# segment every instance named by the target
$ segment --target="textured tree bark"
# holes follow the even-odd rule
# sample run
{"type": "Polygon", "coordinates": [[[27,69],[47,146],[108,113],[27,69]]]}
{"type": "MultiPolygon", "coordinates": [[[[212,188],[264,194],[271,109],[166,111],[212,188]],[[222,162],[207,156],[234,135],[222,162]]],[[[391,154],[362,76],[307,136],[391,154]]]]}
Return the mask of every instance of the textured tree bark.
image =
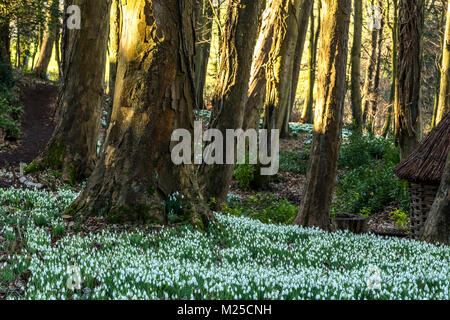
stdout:
{"type": "Polygon", "coordinates": [[[345,94],[347,61],[348,53],[348,38],[351,10],[351,0],[323,0],[324,16],[322,21],[321,34],[330,36],[320,37],[319,46],[318,73],[318,97],[316,106],[313,139],[307,174],[307,182],[299,213],[293,224],[307,226],[316,226],[328,230],[330,226],[330,209],[337,168],[337,162],[340,144],[345,94]]]}
{"type": "Polygon", "coordinates": [[[361,85],[361,55],[362,35],[363,11],[362,0],[354,0],[354,31],[353,42],[351,52],[351,100],[353,124],[354,130],[361,132],[362,130],[362,108],[361,85]]]}
{"type": "Polygon", "coordinates": [[[64,30],[63,43],[63,60],[62,64],[64,79],[58,102],[58,122],[51,138],[47,145],[46,150],[28,167],[27,171],[38,171],[48,168],[61,170],[63,178],[71,184],[82,180],[89,176],[93,169],[97,158],[97,140],[99,132],[101,113],[101,105],[103,97],[103,88],[105,69],[108,32],[110,1],[98,0],[73,0],[66,5],[74,4],[80,6],[82,19],[81,30],[64,30]],[[99,16],[98,12],[104,13],[99,16]]]}
{"type": "MultiPolygon", "coordinates": [[[[265,6],[265,1],[243,0],[230,0],[227,15],[227,21],[221,51],[221,58],[218,82],[214,92],[212,101],[213,111],[210,127],[218,129],[225,135],[226,129],[233,129],[242,128],[245,108],[247,101],[252,59],[259,28],[258,28],[261,15],[265,6]]],[[[226,199],[233,172],[234,165],[228,164],[223,165],[215,164],[207,166],[201,166],[200,171],[203,177],[204,194],[207,199],[214,198],[219,205],[226,199]]]]}
{"type": "Polygon", "coordinates": [[[54,13],[59,7],[59,0],[51,0],[50,4],[49,2],[50,11],[47,18],[47,24],[46,29],[39,56],[35,66],[34,71],[36,75],[42,78],[46,78],[47,69],[51,59],[53,47],[55,43],[55,27],[58,23],[58,17],[54,13]]]}
{"type": "Polygon", "coordinates": [[[196,0],[196,18],[195,22],[196,32],[196,48],[194,62],[195,65],[194,76],[196,95],[196,103],[195,108],[202,109],[204,108],[204,99],[203,99],[205,83],[206,82],[207,70],[210,53],[213,20],[211,15],[213,14],[211,4],[208,0],[196,0]]]}
{"type": "MultiPolygon", "coordinates": [[[[386,137],[391,127],[392,119],[393,107],[395,100],[396,77],[397,69],[397,36],[398,14],[398,0],[393,0],[394,12],[393,22],[392,26],[388,20],[388,27],[390,28],[391,34],[392,45],[391,50],[391,84],[389,102],[388,112],[387,116],[382,132],[382,136],[386,137]]],[[[388,11],[387,17],[389,17],[389,13],[388,11]]]]}
{"type": "Polygon", "coordinates": [[[447,157],[446,164],[438,191],[425,224],[423,237],[426,241],[443,243],[449,245],[450,243],[450,151],[447,157]]]}
{"type": "Polygon", "coordinates": [[[120,47],[115,99],[112,117],[98,163],[84,190],[68,211],[83,216],[96,215],[101,211],[108,221],[119,223],[127,221],[148,223],[154,221],[161,223],[167,222],[168,213],[163,203],[177,191],[184,196],[182,207],[184,218],[202,230],[214,218],[201,197],[194,173],[194,165],[175,165],[171,159],[171,148],[177,144],[170,141],[174,129],[187,129],[192,135],[193,127],[193,103],[195,96],[193,81],[194,35],[192,2],[188,0],[128,0],[123,12],[123,29],[120,47]]]}
{"type": "Polygon", "coordinates": [[[245,107],[243,128],[246,130],[249,128],[258,128],[260,116],[264,102],[266,90],[266,65],[268,61],[269,55],[274,39],[274,29],[280,15],[282,0],[269,0],[267,7],[263,14],[261,29],[256,44],[253,58],[248,95],[248,100],[245,107]]]}
{"type": "Polygon", "coordinates": [[[424,0],[400,0],[399,4],[398,47],[396,83],[396,92],[394,108],[395,118],[395,137],[400,150],[400,158],[403,159],[409,155],[417,145],[420,139],[419,106],[422,63],[422,41],[424,18],[424,0]]]}
{"type": "MultiPolygon", "coordinates": [[[[121,27],[121,0],[112,0],[111,6],[109,32],[109,72],[108,91],[110,98],[114,99],[116,77],[117,73],[117,64],[119,48],[120,43],[121,27]]],[[[109,119],[110,117],[111,109],[109,113],[109,119]]]]}
{"type": "Polygon", "coordinates": [[[450,3],[449,1],[447,11],[447,17],[445,33],[443,49],[442,65],[441,72],[441,81],[439,99],[439,105],[437,110],[436,119],[436,125],[440,122],[445,115],[450,111],[450,3]]]}
{"type": "MultiPolygon", "coordinates": [[[[374,132],[375,119],[376,115],[378,102],[379,92],[380,79],[381,67],[383,37],[384,21],[384,17],[382,17],[380,23],[381,30],[378,30],[377,41],[376,57],[375,70],[373,83],[373,87],[371,91],[372,95],[369,104],[369,113],[367,121],[367,130],[370,132],[374,132]]],[[[379,5],[382,6],[382,4],[380,1],[379,5]]]]}
{"type": "MultiPolygon", "coordinates": [[[[378,34],[379,36],[378,30],[374,29],[371,32],[371,48],[368,65],[366,72],[364,84],[362,111],[363,125],[365,126],[367,123],[369,115],[370,105],[374,98],[373,89],[374,91],[374,85],[375,73],[377,57],[377,46],[378,34]]],[[[371,0],[370,4],[374,7],[374,0],[371,0]]]]}
{"type": "MultiPolygon", "coordinates": [[[[313,107],[314,103],[314,91],[316,75],[316,69],[317,49],[320,32],[321,8],[319,7],[318,14],[318,25],[316,30],[315,27],[315,20],[313,6],[311,9],[310,29],[309,50],[309,54],[308,89],[302,114],[301,122],[312,124],[314,121],[313,107]]],[[[319,0],[319,5],[320,7],[320,2],[319,0]]]]}

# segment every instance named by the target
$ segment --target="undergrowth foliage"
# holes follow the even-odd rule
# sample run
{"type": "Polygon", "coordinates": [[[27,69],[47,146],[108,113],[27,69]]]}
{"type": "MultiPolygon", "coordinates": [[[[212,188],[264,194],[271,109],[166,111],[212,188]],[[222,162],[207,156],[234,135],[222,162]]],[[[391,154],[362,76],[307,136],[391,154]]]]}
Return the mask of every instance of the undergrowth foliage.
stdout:
{"type": "Polygon", "coordinates": [[[23,113],[22,105],[21,107],[17,98],[14,94],[13,88],[15,83],[11,69],[5,64],[0,63],[0,129],[4,130],[6,134],[6,137],[15,139],[19,138],[21,133],[20,128],[20,118],[23,113]]]}

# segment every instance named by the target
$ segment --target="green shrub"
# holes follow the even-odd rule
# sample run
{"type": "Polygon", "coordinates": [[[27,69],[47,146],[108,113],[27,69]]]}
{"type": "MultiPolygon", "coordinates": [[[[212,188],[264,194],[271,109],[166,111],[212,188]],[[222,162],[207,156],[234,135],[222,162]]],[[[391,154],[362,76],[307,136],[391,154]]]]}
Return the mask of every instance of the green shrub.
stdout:
{"type": "Polygon", "coordinates": [[[382,211],[388,205],[395,204],[404,210],[408,212],[409,198],[407,190],[407,183],[398,179],[393,172],[394,164],[381,161],[371,161],[369,164],[353,169],[338,176],[338,181],[336,187],[337,200],[333,208],[334,212],[343,212],[347,213],[368,215],[368,214],[382,211]]]}
{"type": "Polygon", "coordinates": [[[14,80],[11,69],[10,69],[4,64],[0,64],[0,128],[6,131],[7,136],[15,139],[19,138],[20,134],[20,117],[23,113],[23,110],[13,93],[14,80]]]}
{"type": "Polygon", "coordinates": [[[349,142],[345,143],[341,146],[339,158],[339,168],[347,168],[354,169],[366,165],[374,160],[383,160],[388,163],[397,164],[399,161],[399,153],[392,140],[386,139],[382,137],[371,135],[364,135],[352,134],[349,139],[349,142]]]}
{"type": "Polygon", "coordinates": [[[310,149],[305,149],[304,151],[300,151],[297,147],[294,151],[290,151],[280,152],[280,172],[290,172],[302,174],[306,174],[308,161],[310,154],[310,149]]]}
{"type": "Polygon", "coordinates": [[[287,224],[291,224],[294,220],[298,212],[298,208],[285,199],[280,199],[274,195],[264,194],[256,194],[240,201],[231,201],[224,204],[222,212],[225,214],[236,216],[244,216],[259,220],[264,223],[287,224]]]}
{"type": "Polygon", "coordinates": [[[395,223],[398,226],[402,229],[408,229],[409,227],[409,217],[408,213],[401,209],[396,209],[390,213],[390,217],[395,223]]]}
{"type": "Polygon", "coordinates": [[[247,164],[237,164],[235,167],[233,174],[234,177],[237,181],[239,185],[242,190],[248,190],[250,189],[250,185],[254,178],[254,176],[256,169],[256,165],[254,165],[246,163],[247,164]]]}

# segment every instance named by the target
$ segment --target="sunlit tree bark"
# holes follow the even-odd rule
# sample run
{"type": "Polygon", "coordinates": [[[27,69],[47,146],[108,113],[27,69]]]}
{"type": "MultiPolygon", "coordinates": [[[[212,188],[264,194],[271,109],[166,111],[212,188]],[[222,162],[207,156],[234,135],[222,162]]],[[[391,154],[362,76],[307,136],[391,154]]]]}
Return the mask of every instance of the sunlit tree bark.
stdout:
{"type": "Polygon", "coordinates": [[[302,114],[301,122],[305,123],[313,123],[314,121],[313,107],[314,101],[314,91],[316,75],[316,69],[317,49],[320,32],[321,9],[320,6],[321,2],[319,0],[318,17],[318,25],[316,29],[315,26],[314,8],[312,6],[311,11],[310,27],[309,52],[308,89],[302,114]]]}
{"type": "Polygon", "coordinates": [[[29,166],[27,170],[43,170],[49,168],[61,171],[64,179],[70,183],[74,183],[82,180],[89,176],[93,169],[97,158],[97,140],[99,132],[101,115],[101,107],[104,89],[103,87],[105,71],[108,32],[110,1],[100,0],[85,1],[81,0],[66,1],[66,5],[73,4],[79,6],[81,11],[81,29],[65,30],[63,42],[63,84],[58,101],[58,122],[51,138],[42,154],[29,166]]]}
{"type": "Polygon", "coordinates": [[[171,158],[171,137],[174,130],[183,128],[193,134],[193,104],[195,97],[193,82],[194,39],[192,0],[128,0],[123,12],[123,29],[120,46],[115,98],[113,112],[99,161],[83,192],[70,208],[69,212],[84,216],[103,214],[108,221],[120,223],[125,221],[166,223],[169,214],[164,203],[176,192],[185,196],[182,203],[179,214],[183,220],[188,221],[200,229],[204,229],[213,217],[199,193],[193,166],[185,164],[175,165],[171,158]]]}
{"type": "Polygon", "coordinates": [[[347,61],[348,53],[348,38],[351,10],[351,0],[322,0],[324,15],[321,28],[321,34],[329,36],[320,36],[319,45],[318,70],[318,89],[315,115],[313,139],[307,173],[307,182],[299,213],[294,223],[305,226],[315,226],[328,230],[330,225],[329,216],[332,197],[337,169],[337,162],[340,143],[345,94],[347,61]]]}
{"type": "Polygon", "coordinates": [[[450,111],[450,1],[447,10],[447,17],[445,33],[443,49],[442,65],[441,70],[441,79],[439,99],[439,104],[437,109],[436,120],[436,125],[440,122],[445,115],[450,111]]]}
{"type": "Polygon", "coordinates": [[[55,27],[59,21],[57,13],[59,6],[59,0],[50,0],[49,5],[50,10],[48,14],[47,20],[47,24],[46,29],[41,47],[39,56],[35,66],[34,71],[40,78],[45,78],[48,66],[50,62],[52,55],[53,48],[56,41],[55,36],[56,38],[55,27]]]}
{"type": "MultiPolygon", "coordinates": [[[[213,111],[210,127],[220,130],[225,135],[227,129],[233,129],[242,128],[245,108],[247,101],[252,59],[259,28],[259,22],[265,6],[265,1],[243,0],[230,0],[227,15],[221,51],[221,56],[218,82],[215,88],[212,101],[213,111]]],[[[218,204],[226,200],[232,177],[234,165],[228,164],[215,164],[201,167],[205,198],[210,199],[214,198],[218,204]]]]}
{"type": "Polygon", "coordinates": [[[195,31],[196,29],[196,49],[194,62],[195,64],[194,76],[196,95],[196,108],[203,109],[204,105],[204,101],[203,97],[206,80],[208,63],[210,54],[213,19],[213,9],[210,0],[196,0],[195,31]]]}

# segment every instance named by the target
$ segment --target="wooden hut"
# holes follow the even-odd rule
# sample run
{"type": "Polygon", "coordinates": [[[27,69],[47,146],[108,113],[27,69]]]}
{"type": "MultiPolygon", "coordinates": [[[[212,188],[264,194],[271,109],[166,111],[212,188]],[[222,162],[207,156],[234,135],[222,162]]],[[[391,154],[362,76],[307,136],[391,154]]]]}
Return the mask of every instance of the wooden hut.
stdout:
{"type": "Polygon", "coordinates": [[[411,224],[411,236],[417,239],[421,236],[427,217],[436,195],[442,176],[450,146],[450,111],[418,147],[405,159],[398,164],[395,169],[395,174],[400,178],[409,181],[409,191],[411,202],[410,216],[411,224]]]}

